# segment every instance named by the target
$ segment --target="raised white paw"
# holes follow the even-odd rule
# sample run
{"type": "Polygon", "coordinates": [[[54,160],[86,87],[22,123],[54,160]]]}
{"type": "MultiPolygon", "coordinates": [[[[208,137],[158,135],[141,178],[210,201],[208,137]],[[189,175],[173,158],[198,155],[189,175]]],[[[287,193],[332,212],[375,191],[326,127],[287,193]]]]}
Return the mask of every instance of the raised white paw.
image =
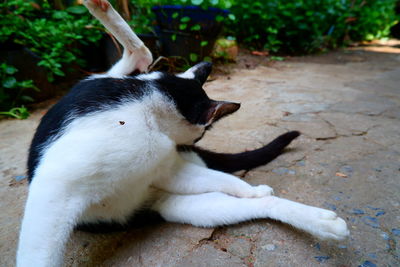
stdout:
{"type": "Polygon", "coordinates": [[[349,236],[350,233],[348,229],[345,221],[337,216],[337,214],[331,211],[317,208],[313,208],[315,209],[309,214],[305,214],[305,216],[309,216],[310,221],[311,225],[309,227],[309,232],[318,237],[322,239],[327,239],[342,240],[349,236]]]}
{"type": "Polygon", "coordinates": [[[110,4],[107,0],[85,0],[84,2],[86,6],[93,7],[91,8],[95,7],[99,8],[104,12],[106,12],[107,11],[110,4]]]}

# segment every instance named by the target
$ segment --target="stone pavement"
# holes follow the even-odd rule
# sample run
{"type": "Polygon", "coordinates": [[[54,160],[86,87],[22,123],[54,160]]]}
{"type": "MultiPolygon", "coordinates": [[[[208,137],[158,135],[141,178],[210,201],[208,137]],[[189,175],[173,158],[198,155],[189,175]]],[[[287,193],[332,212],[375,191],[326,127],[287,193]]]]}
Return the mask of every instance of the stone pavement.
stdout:
{"type": "MultiPolygon", "coordinates": [[[[283,62],[272,63],[261,57],[241,56],[238,63],[223,75],[214,75],[214,80],[206,85],[206,91],[214,98],[242,102],[242,108],[235,114],[219,122],[206,136],[201,145],[210,149],[227,152],[236,152],[261,146],[287,130],[299,130],[304,134],[291,145],[288,151],[270,164],[239,175],[252,184],[268,184],[274,188],[276,195],[293,200],[333,210],[346,220],[351,231],[350,239],[342,242],[321,241],[276,221],[265,219],[214,229],[203,229],[185,225],[165,223],[114,234],[92,234],[78,231],[73,234],[66,253],[67,266],[181,266],[255,266],[400,266],[400,260],[400,93],[400,42],[392,42],[391,46],[382,44],[366,47],[358,47],[316,56],[291,58],[283,62]]],[[[15,181],[25,175],[26,152],[35,128],[44,110],[38,110],[26,121],[0,120],[0,266],[13,266],[17,238],[27,190],[26,181],[15,181]]]]}

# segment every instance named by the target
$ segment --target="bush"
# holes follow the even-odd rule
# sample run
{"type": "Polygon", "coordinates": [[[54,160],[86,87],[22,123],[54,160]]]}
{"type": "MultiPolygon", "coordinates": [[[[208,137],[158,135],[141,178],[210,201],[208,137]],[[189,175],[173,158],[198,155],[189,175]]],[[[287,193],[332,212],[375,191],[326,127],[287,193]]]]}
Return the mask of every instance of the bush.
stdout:
{"type": "Polygon", "coordinates": [[[239,41],[254,49],[266,49],[274,52],[278,51],[292,53],[310,53],[326,47],[337,47],[350,40],[355,41],[368,40],[388,36],[390,27],[395,23],[394,7],[396,0],[294,0],[283,1],[279,0],[242,0],[235,3],[230,10],[237,19],[232,22],[228,21],[228,32],[237,37],[239,41]]]}
{"type": "Polygon", "coordinates": [[[2,63],[0,66],[0,84],[1,82],[0,91],[0,115],[4,115],[11,116],[20,119],[28,118],[29,114],[27,110],[24,106],[16,107],[17,106],[26,103],[33,102],[33,100],[30,96],[24,93],[29,89],[38,91],[38,88],[34,85],[32,80],[17,81],[14,75],[18,71],[15,67],[2,63]],[[3,110],[9,110],[4,112],[3,110]]]}
{"type": "Polygon", "coordinates": [[[56,10],[50,6],[46,0],[40,5],[33,1],[17,0],[12,0],[0,3],[0,23],[2,26],[0,29],[0,43],[11,42],[22,45],[38,55],[41,59],[38,65],[42,66],[48,69],[49,73],[49,81],[54,81],[54,75],[61,76],[65,75],[63,68],[68,64],[75,63],[82,65],[84,62],[79,59],[80,50],[77,44],[85,44],[98,41],[101,37],[101,32],[94,26],[97,22],[93,20],[91,16],[84,6],[71,6],[63,10],[56,10]]]}

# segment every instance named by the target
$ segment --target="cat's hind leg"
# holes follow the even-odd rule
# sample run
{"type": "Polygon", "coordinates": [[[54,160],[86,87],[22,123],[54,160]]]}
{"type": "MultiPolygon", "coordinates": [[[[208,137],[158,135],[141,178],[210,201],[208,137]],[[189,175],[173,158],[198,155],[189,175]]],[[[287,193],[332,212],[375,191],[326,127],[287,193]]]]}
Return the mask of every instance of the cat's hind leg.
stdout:
{"type": "Polygon", "coordinates": [[[270,218],[290,224],[295,227],[314,235],[322,239],[330,239],[341,240],[345,238],[350,234],[347,228],[346,223],[333,212],[318,208],[309,206],[288,200],[272,196],[257,198],[239,198],[218,192],[207,193],[194,195],[177,195],[166,193],[154,204],[153,209],[161,214],[166,221],[186,223],[202,227],[213,227],[237,223],[253,219],[270,218]]]}
{"type": "Polygon", "coordinates": [[[17,255],[17,267],[39,266],[43,267],[58,266],[62,266],[64,249],[70,235],[79,217],[88,204],[84,197],[79,197],[73,190],[69,190],[65,184],[55,181],[52,183],[41,181],[40,177],[36,177],[31,184],[22,224],[17,255]]]}
{"type": "Polygon", "coordinates": [[[150,51],[133,31],[131,28],[115,10],[107,0],[85,0],[84,4],[93,16],[94,16],[104,25],[107,30],[111,32],[116,39],[120,42],[124,49],[123,57],[107,72],[107,76],[117,78],[127,75],[136,70],[143,72],[147,71],[149,66],[153,60],[152,55],[150,51]]]}

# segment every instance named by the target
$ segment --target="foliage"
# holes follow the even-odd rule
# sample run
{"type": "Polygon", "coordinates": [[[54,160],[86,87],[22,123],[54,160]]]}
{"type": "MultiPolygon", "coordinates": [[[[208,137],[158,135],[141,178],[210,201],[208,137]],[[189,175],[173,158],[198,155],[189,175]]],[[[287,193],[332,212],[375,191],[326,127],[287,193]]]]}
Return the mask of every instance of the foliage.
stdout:
{"type": "Polygon", "coordinates": [[[14,76],[18,71],[15,67],[2,63],[0,66],[0,80],[1,84],[0,91],[0,110],[10,110],[7,112],[0,112],[0,115],[6,115],[21,119],[27,118],[29,114],[27,110],[24,106],[18,107],[14,107],[21,104],[23,103],[33,102],[33,99],[29,96],[24,93],[29,89],[32,89],[38,91],[38,88],[34,85],[32,80],[17,81],[17,80],[14,76]]]}
{"type": "Polygon", "coordinates": [[[17,0],[11,0],[0,3],[0,23],[2,26],[0,29],[0,42],[10,41],[25,46],[38,55],[41,59],[38,65],[45,67],[49,70],[49,81],[54,80],[54,75],[61,76],[65,75],[63,68],[65,65],[74,63],[83,64],[83,61],[79,59],[80,52],[76,44],[86,44],[89,42],[95,42],[101,38],[101,32],[97,30],[93,24],[94,21],[84,6],[71,6],[63,10],[54,10],[47,1],[42,1],[42,6],[33,1],[17,0]]]}
{"type": "Polygon", "coordinates": [[[137,1],[131,0],[132,3],[142,6],[147,6],[151,7],[157,5],[175,5],[190,6],[188,5],[195,6],[199,6],[205,9],[212,7],[227,9],[231,8],[232,6],[236,1],[237,0],[139,0],[137,1]]]}
{"type": "Polygon", "coordinates": [[[235,3],[230,10],[236,17],[236,21],[227,21],[230,34],[237,36],[238,40],[250,47],[260,49],[265,49],[275,52],[279,51],[293,53],[309,53],[325,47],[335,47],[343,44],[347,40],[359,41],[388,36],[390,27],[395,23],[394,6],[396,0],[289,0],[284,1],[276,0],[242,0],[235,3]]]}

